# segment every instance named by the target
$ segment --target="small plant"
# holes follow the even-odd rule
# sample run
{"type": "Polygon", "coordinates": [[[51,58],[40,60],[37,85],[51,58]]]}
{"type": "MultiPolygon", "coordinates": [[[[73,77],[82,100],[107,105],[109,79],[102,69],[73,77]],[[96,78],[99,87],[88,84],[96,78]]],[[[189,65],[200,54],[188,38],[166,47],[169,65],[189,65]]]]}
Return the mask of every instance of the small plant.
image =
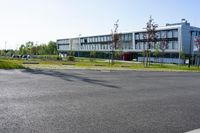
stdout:
{"type": "Polygon", "coordinates": [[[182,52],[181,50],[180,54],[180,58],[184,60],[185,60],[186,56],[183,50],[182,52]]]}
{"type": "Polygon", "coordinates": [[[157,63],[158,61],[158,57],[160,56],[160,52],[158,48],[156,47],[155,51],[153,53],[154,57],[155,55],[156,61],[157,63]]]}
{"type": "Polygon", "coordinates": [[[68,56],[67,59],[67,61],[75,61],[75,57],[73,56],[68,56]]]}
{"type": "Polygon", "coordinates": [[[90,52],[90,58],[91,56],[90,61],[90,62],[94,62],[95,60],[96,55],[96,51],[94,50],[90,52]]]}

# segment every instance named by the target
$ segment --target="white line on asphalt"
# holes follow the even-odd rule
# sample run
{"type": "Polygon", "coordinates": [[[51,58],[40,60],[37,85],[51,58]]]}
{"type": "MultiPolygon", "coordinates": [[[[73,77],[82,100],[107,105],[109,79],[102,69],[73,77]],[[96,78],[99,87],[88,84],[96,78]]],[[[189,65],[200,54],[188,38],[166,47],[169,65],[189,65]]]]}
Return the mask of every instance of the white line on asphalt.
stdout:
{"type": "Polygon", "coordinates": [[[200,133],[200,129],[197,129],[190,131],[184,133],[200,133]]]}

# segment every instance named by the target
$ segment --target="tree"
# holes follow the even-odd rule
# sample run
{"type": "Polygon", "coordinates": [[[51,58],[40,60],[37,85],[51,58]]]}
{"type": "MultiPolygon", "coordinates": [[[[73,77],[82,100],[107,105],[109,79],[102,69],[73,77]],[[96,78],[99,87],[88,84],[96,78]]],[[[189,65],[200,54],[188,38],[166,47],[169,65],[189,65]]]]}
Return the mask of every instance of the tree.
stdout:
{"type": "Polygon", "coordinates": [[[186,56],[184,51],[181,51],[180,54],[180,58],[184,60],[185,60],[185,58],[186,56]]]}
{"type": "Polygon", "coordinates": [[[49,54],[53,55],[58,53],[57,50],[56,42],[50,41],[47,46],[48,51],[48,55],[49,54]]]}
{"type": "Polygon", "coordinates": [[[27,52],[24,44],[22,44],[19,49],[19,54],[23,55],[27,54],[27,52]]]}
{"type": "Polygon", "coordinates": [[[33,45],[35,44],[31,41],[27,42],[26,43],[21,45],[19,49],[19,53],[22,55],[28,55],[26,54],[35,55],[57,55],[58,53],[57,49],[56,42],[51,41],[46,45],[47,44],[33,45]]]}
{"type": "Polygon", "coordinates": [[[158,25],[154,23],[152,18],[150,15],[150,18],[146,25],[146,28],[144,28],[148,31],[144,34],[144,37],[147,43],[145,44],[147,45],[145,50],[145,46],[144,48],[145,56],[144,63],[145,67],[148,67],[150,63],[150,60],[149,59],[151,54],[151,50],[150,50],[152,46],[153,45],[154,45],[157,39],[156,33],[156,29],[158,26],[158,25]]]}
{"type": "Polygon", "coordinates": [[[114,55],[115,51],[119,46],[120,38],[120,34],[118,33],[118,29],[119,25],[118,24],[119,20],[118,19],[114,25],[114,32],[112,29],[111,33],[112,31],[111,36],[112,34],[112,40],[111,51],[112,53],[111,58],[112,62],[111,60],[112,64],[114,64],[114,55]]]}
{"type": "Polygon", "coordinates": [[[160,52],[157,46],[155,50],[153,53],[154,57],[155,55],[156,61],[157,62],[158,62],[158,58],[160,54],[160,52]]]}
{"type": "Polygon", "coordinates": [[[116,52],[115,50],[114,57],[114,58],[118,59],[122,57],[123,53],[122,48],[118,48],[116,52]]]}
{"type": "Polygon", "coordinates": [[[160,46],[161,51],[162,59],[161,57],[162,61],[161,59],[161,65],[163,65],[164,60],[165,50],[168,49],[168,42],[166,33],[161,37],[160,46]]]}
{"type": "Polygon", "coordinates": [[[200,56],[200,36],[196,36],[195,39],[195,45],[197,49],[197,65],[199,69],[200,56]]]}
{"type": "Polygon", "coordinates": [[[94,50],[90,51],[90,57],[92,58],[89,60],[93,62],[96,56],[96,52],[97,51],[94,50]]]}

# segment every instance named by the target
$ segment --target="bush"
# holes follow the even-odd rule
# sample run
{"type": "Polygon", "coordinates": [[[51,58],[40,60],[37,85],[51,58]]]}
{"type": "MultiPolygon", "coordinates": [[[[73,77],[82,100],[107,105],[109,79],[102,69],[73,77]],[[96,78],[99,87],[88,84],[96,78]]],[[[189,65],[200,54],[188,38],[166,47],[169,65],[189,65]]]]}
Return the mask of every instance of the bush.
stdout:
{"type": "Polygon", "coordinates": [[[75,61],[75,57],[73,56],[68,56],[67,59],[67,61],[75,61]]]}

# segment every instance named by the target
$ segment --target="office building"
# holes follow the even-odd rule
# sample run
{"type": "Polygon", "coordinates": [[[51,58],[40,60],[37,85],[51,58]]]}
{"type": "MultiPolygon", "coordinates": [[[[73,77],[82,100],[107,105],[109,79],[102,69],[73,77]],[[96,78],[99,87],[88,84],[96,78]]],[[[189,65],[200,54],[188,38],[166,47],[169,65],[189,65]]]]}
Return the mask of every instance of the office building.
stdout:
{"type": "MultiPolygon", "coordinates": [[[[186,57],[190,55],[195,56],[196,52],[195,53],[194,37],[200,35],[200,28],[192,26],[184,19],[181,20],[183,21],[179,23],[167,24],[165,26],[156,28],[156,42],[151,42],[150,49],[151,53],[153,53],[157,47],[159,50],[159,44],[164,38],[168,44],[164,54],[165,58],[164,57],[164,62],[173,63],[184,63],[180,56],[181,52],[185,53],[186,57]]],[[[70,51],[74,51],[77,56],[85,57],[89,56],[90,51],[97,51],[97,58],[109,58],[110,51],[112,51],[112,34],[105,34],[107,35],[90,36],[73,38],[61,39],[57,39],[57,47],[59,52],[61,56],[65,56],[69,55],[70,51]]],[[[143,60],[142,52],[147,49],[147,41],[144,36],[147,30],[143,29],[135,31],[126,33],[120,33],[120,40],[118,48],[113,50],[117,51],[121,50],[123,53],[121,59],[128,60],[132,60],[134,59],[139,61],[143,60]]],[[[150,60],[155,62],[155,59],[152,54],[150,60]]]]}

